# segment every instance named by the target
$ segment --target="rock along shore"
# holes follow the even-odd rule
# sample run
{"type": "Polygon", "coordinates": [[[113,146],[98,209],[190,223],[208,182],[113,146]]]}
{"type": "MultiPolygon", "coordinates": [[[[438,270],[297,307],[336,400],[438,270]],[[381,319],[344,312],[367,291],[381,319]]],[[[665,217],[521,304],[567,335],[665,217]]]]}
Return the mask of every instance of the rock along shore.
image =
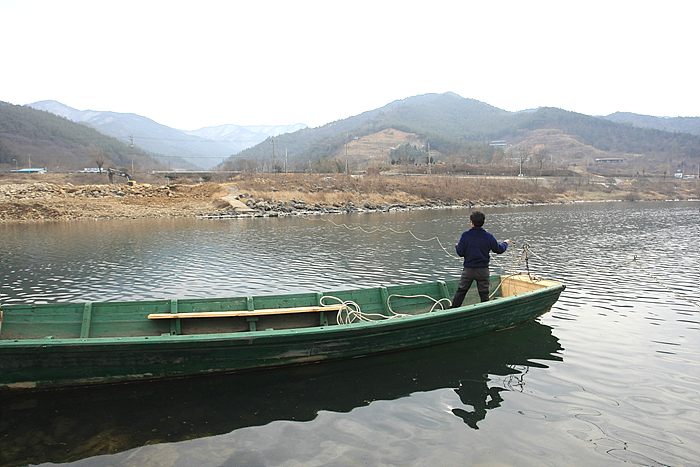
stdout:
{"type": "Polygon", "coordinates": [[[277,177],[247,177],[223,183],[182,184],[159,186],[144,184],[130,186],[119,184],[75,184],[56,178],[58,182],[31,180],[0,180],[0,223],[39,221],[190,217],[204,219],[219,219],[296,216],[355,213],[395,212],[417,210],[565,203],[589,201],[698,199],[698,184],[677,185],[673,180],[659,186],[666,191],[632,188],[600,191],[600,185],[589,185],[596,190],[552,190],[527,180],[489,182],[477,179],[469,185],[458,185],[458,181],[446,178],[426,179],[406,179],[399,184],[395,179],[378,177],[364,179],[345,176],[336,178],[304,175],[290,176],[283,174],[277,177]]]}

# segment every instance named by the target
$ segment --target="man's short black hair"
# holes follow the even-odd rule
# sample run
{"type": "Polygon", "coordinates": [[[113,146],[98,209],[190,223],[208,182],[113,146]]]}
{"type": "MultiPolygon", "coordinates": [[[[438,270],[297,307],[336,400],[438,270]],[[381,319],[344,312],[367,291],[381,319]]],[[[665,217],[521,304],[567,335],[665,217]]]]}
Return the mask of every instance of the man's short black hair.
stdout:
{"type": "Polygon", "coordinates": [[[484,224],[485,220],[485,216],[482,212],[478,211],[475,211],[470,214],[470,219],[472,223],[473,223],[475,227],[482,227],[484,224]]]}

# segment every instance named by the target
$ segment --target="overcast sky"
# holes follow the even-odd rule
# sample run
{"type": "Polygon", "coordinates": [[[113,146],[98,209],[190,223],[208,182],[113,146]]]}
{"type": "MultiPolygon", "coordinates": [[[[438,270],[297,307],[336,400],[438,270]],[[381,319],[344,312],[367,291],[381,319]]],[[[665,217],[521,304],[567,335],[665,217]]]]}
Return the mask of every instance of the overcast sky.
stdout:
{"type": "Polygon", "coordinates": [[[172,127],[187,130],[230,123],[240,125],[304,123],[315,127],[419,94],[453,92],[512,112],[546,105],[592,115],[606,115],[620,110],[654,116],[700,116],[700,95],[697,84],[700,2],[695,0],[513,1],[381,1],[216,1],[0,0],[0,101],[23,104],[52,99],[77,109],[135,113],[172,127]]]}

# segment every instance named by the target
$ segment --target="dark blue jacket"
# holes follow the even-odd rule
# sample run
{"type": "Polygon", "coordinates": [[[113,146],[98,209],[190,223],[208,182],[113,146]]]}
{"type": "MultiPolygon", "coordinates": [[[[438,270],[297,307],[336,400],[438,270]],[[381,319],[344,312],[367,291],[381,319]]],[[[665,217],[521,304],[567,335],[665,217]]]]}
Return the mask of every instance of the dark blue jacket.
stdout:
{"type": "Polygon", "coordinates": [[[464,267],[488,267],[490,259],[490,251],[500,254],[506,251],[508,244],[504,242],[499,244],[495,237],[481,227],[472,227],[471,229],[463,233],[456,247],[456,251],[459,256],[465,258],[463,263],[464,267]]]}

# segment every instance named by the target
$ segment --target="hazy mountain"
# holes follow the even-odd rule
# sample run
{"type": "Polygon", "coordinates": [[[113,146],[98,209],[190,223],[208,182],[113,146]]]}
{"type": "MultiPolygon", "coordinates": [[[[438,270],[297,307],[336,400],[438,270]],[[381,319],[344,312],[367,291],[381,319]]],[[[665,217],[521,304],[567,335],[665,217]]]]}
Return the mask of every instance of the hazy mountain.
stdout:
{"type": "Polygon", "coordinates": [[[672,132],[683,132],[700,135],[700,117],[657,117],[625,112],[616,112],[603,118],[618,123],[625,123],[636,127],[657,129],[672,132]]]}
{"type": "Polygon", "coordinates": [[[291,133],[308,127],[304,124],[299,123],[294,125],[261,125],[241,126],[228,124],[210,127],[205,127],[198,130],[190,131],[185,131],[186,134],[203,138],[204,139],[228,144],[235,154],[245,149],[253,146],[271,137],[286,133],[291,133]]]}
{"type": "Polygon", "coordinates": [[[77,110],[55,101],[49,100],[28,104],[33,108],[46,111],[92,127],[105,134],[113,136],[127,144],[131,144],[133,136],[133,144],[158,157],[168,166],[181,168],[176,159],[182,158],[194,167],[208,169],[213,167],[229,156],[278,134],[289,131],[294,131],[307,126],[300,124],[285,126],[253,126],[245,127],[230,125],[203,128],[195,131],[185,131],[171,128],[160,124],[148,118],[131,113],[122,113],[107,111],[77,110]]]}
{"type": "MultiPolygon", "coordinates": [[[[424,138],[430,136],[433,149],[439,150],[438,146],[449,152],[448,146],[458,140],[486,140],[499,133],[499,129],[504,123],[506,117],[514,114],[475,100],[463,98],[453,93],[429,94],[394,101],[378,109],[371,110],[349,118],[329,123],[321,127],[304,129],[291,134],[280,135],[277,139],[277,147],[288,150],[289,159],[315,160],[333,153],[344,145],[348,140],[369,135],[388,128],[392,128],[406,132],[422,134],[424,138]]],[[[257,158],[269,156],[271,152],[271,144],[260,144],[237,155],[231,159],[250,157],[257,158]]]]}
{"type": "Polygon", "coordinates": [[[41,111],[29,107],[0,102],[0,163],[19,168],[35,167],[44,167],[51,171],[73,171],[102,166],[105,169],[109,167],[126,168],[130,171],[133,166],[137,171],[151,170],[160,170],[167,168],[153,156],[138,147],[132,148],[115,138],[104,134],[88,126],[76,123],[47,111],[41,111]]]}
{"type": "Polygon", "coordinates": [[[185,133],[216,141],[243,142],[255,141],[257,139],[256,143],[260,141],[260,135],[265,135],[266,138],[275,136],[285,133],[292,133],[301,129],[307,128],[307,125],[299,123],[294,125],[257,125],[243,126],[228,124],[210,127],[205,127],[198,130],[190,131],[185,131],[185,133]]]}
{"type": "Polygon", "coordinates": [[[547,159],[550,165],[559,167],[588,165],[600,157],[625,161],[627,173],[644,173],[644,169],[668,172],[700,166],[700,136],[691,133],[695,118],[663,119],[619,113],[606,117],[595,117],[554,108],[541,108],[519,112],[510,112],[453,93],[421,95],[395,101],[380,108],[315,128],[307,128],[300,124],[289,126],[246,126],[224,125],[187,132],[170,128],[138,115],[112,112],[78,111],[54,101],[45,101],[31,105],[46,111],[7,104],[0,105],[0,159],[7,164],[31,154],[32,161],[44,160],[50,169],[91,167],[101,150],[111,163],[128,166],[133,155],[139,167],[153,166],[155,161],[147,162],[140,148],[147,149],[150,154],[160,154],[160,166],[176,168],[174,155],[183,155],[200,167],[209,168],[226,157],[224,167],[240,170],[279,170],[286,167],[292,170],[343,170],[352,162],[354,170],[362,170],[369,165],[392,163],[392,152],[403,146],[403,157],[423,164],[429,147],[431,158],[456,168],[460,164],[503,164],[519,154],[539,151],[540,169],[547,159]],[[128,144],[133,134],[135,149],[114,146],[115,139],[107,136],[108,133],[128,144]],[[648,128],[662,123],[683,124],[684,132],[677,127],[648,128]],[[491,147],[489,142],[504,141],[503,146],[491,147]],[[99,128],[100,132],[85,133],[88,127],[99,128]],[[251,146],[237,154],[239,147],[251,146]],[[273,146],[269,136],[275,136],[273,146]]]}
{"type": "MultiPolygon", "coordinates": [[[[687,133],[675,133],[647,128],[639,128],[605,119],[554,108],[542,108],[520,112],[509,112],[472,99],[467,99],[453,93],[421,95],[395,101],[383,107],[316,128],[309,128],[276,137],[276,147],[287,152],[289,165],[295,164],[308,166],[325,158],[344,159],[352,142],[372,135],[373,142],[381,131],[392,129],[411,135],[418,149],[424,151],[430,146],[431,154],[442,161],[492,161],[493,148],[489,149],[489,142],[496,140],[506,141],[506,148],[526,143],[544,146],[555,143],[539,142],[533,135],[559,135],[562,140],[569,139],[569,144],[556,144],[558,151],[555,157],[563,166],[568,161],[575,164],[585,163],[580,146],[590,147],[585,154],[597,154],[597,158],[621,158],[628,161],[659,168],[659,164],[684,163],[697,164],[700,160],[700,137],[687,133]]],[[[237,161],[252,160],[279,167],[280,163],[271,160],[272,145],[263,143],[246,150],[228,160],[227,164],[236,165],[237,161]]],[[[355,157],[357,171],[373,161],[368,153],[366,158],[355,157]]]]}

